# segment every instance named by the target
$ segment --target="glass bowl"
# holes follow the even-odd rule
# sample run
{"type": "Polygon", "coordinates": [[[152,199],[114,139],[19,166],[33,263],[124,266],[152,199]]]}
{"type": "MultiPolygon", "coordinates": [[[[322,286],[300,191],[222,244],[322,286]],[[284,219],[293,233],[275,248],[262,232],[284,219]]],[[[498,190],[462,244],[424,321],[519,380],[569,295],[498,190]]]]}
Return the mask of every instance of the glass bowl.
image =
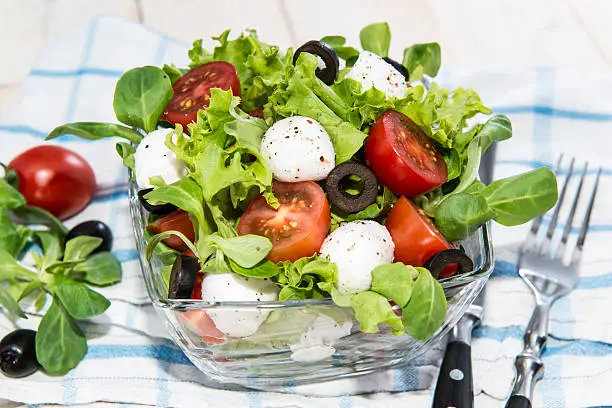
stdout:
{"type": "Polygon", "coordinates": [[[474,261],[474,271],[441,280],[448,302],[448,312],[443,326],[427,341],[417,341],[408,335],[394,336],[386,326],[377,334],[362,333],[350,309],[337,307],[330,299],[315,299],[279,302],[209,302],[201,300],[176,300],[167,298],[167,287],[161,272],[163,264],[155,254],[149,262],[145,256],[146,238],[144,234],[148,213],[139,203],[136,184],[132,179],[129,189],[130,208],[141,266],[148,293],[157,312],[164,321],[173,340],[199,369],[216,381],[251,387],[256,383],[258,389],[274,388],[290,382],[295,385],[361,375],[407,363],[423,354],[439,341],[457,322],[482,289],[494,266],[492,246],[488,229],[486,225],[461,243],[467,253],[474,261]],[[211,314],[265,320],[254,333],[242,338],[228,338],[218,345],[202,339],[202,315],[211,314]]]}

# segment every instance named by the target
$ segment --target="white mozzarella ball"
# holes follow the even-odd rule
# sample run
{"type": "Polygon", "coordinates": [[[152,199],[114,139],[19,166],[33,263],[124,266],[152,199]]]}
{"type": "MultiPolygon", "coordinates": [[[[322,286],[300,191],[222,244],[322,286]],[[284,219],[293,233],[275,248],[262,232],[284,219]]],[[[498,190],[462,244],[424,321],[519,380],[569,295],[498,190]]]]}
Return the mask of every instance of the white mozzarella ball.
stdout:
{"type": "Polygon", "coordinates": [[[145,136],[139,144],[134,155],[135,165],[136,182],[141,189],[153,187],[148,179],[154,176],[160,176],[168,185],[186,177],[186,170],[182,161],[176,158],[176,156],[165,144],[166,138],[169,133],[174,132],[174,129],[161,129],[151,132],[145,136]]]}
{"type": "Polygon", "coordinates": [[[321,247],[320,254],[336,264],[338,269],[338,279],[337,286],[339,291],[344,294],[358,293],[369,289],[371,285],[371,271],[377,266],[393,262],[395,246],[387,229],[382,225],[374,221],[355,221],[343,225],[331,233],[325,240],[321,247]]]}
{"type": "MultiPolygon", "coordinates": [[[[202,299],[211,302],[236,301],[247,301],[258,302],[278,300],[279,287],[268,280],[244,277],[234,273],[207,273],[202,282],[202,299]]],[[[246,337],[252,335],[266,319],[270,311],[250,308],[242,310],[237,307],[228,309],[211,309],[206,312],[220,331],[231,337],[246,337]]]]}
{"type": "Polygon", "coordinates": [[[280,120],[267,130],[262,139],[260,151],[277,180],[288,182],[297,182],[309,180],[324,180],[335,165],[335,151],[331,140],[327,132],[316,120],[301,116],[295,116],[280,120]]]}
{"type": "Polygon", "coordinates": [[[327,315],[320,314],[309,328],[302,334],[298,343],[290,346],[292,352],[291,357],[294,361],[303,362],[310,362],[322,360],[334,354],[336,350],[333,346],[337,340],[350,334],[353,324],[351,318],[339,323],[327,315]]]}
{"type": "Polygon", "coordinates": [[[403,75],[391,65],[374,53],[367,51],[362,51],[351,70],[347,73],[346,78],[351,78],[361,83],[362,87],[362,93],[373,87],[385,93],[387,98],[402,98],[405,96],[407,89],[406,81],[403,75]]]}

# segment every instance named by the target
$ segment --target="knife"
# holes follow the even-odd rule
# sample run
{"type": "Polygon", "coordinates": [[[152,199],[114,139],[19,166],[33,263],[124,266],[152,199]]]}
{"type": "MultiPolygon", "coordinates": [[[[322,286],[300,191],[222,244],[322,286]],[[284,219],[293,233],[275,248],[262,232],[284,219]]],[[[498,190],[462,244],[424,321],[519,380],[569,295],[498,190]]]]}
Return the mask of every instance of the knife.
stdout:
{"type": "MultiPolygon", "coordinates": [[[[475,300],[450,333],[447,346],[440,370],[434,394],[433,408],[472,408],[474,403],[472,369],[471,358],[471,335],[474,328],[479,325],[484,313],[485,286],[475,300]]],[[[487,185],[492,182],[496,150],[495,141],[482,156],[479,172],[481,180],[487,185]]]]}

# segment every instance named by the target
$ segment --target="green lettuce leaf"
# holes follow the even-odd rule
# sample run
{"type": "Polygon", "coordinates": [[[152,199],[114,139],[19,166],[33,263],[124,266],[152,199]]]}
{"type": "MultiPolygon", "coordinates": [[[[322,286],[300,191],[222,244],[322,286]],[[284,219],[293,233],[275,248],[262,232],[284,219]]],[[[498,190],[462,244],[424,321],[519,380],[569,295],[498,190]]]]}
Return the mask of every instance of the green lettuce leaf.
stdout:
{"type": "Polygon", "coordinates": [[[326,258],[322,258],[315,254],[314,256],[301,258],[293,262],[289,261],[280,262],[278,265],[281,269],[281,273],[274,277],[274,281],[282,286],[281,292],[279,294],[279,300],[302,299],[317,297],[329,297],[328,291],[337,280],[337,266],[326,258]]]}
{"type": "Polygon", "coordinates": [[[347,161],[360,149],[367,134],[362,132],[348,121],[348,107],[340,96],[316,77],[317,60],[316,56],[306,53],[301,53],[296,63],[295,68],[288,66],[285,79],[270,97],[266,109],[268,116],[272,116],[274,121],[287,117],[298,115],[310,117],[317,120],[327,131],[333,143],[336,155],[336,163],[341,163],[347,161]]]}
{"type": "MultiPolygon", "coordinates": [[[[281,55],[278,47],[265,44],[259,41],[254,30],[247,31],[234,40],[229,39],[230,30],[226,30],[217,37],[212,38],[220,43],[211,53],[205,50],[202,45],[202,40],[198,40],[193,43],[193,48],[188,52],[192,62],[189,67],[193,68],[212,61],[227,61],[235,66],[240,80],[243,109],[247,112],[263,106],[274,89],[282,79],[286,66],[291,63],[292,51],[288,50],[285,56],[281,55]]],[[[170,71],[175,73],[168,68],[166,72],[170,71]]]]}
{"type": "Polygon", "coordinates": [[[383,324],[387,324],[395,335],[404,335],[404,325],[401,318],[396,315],[386,297],[372,291],[364,291],[352,296],[351,301],[351,306],[356,318],[359,322],[361,331],[367,333],[375,333],[379,331],[379,325],[383,324]]]}

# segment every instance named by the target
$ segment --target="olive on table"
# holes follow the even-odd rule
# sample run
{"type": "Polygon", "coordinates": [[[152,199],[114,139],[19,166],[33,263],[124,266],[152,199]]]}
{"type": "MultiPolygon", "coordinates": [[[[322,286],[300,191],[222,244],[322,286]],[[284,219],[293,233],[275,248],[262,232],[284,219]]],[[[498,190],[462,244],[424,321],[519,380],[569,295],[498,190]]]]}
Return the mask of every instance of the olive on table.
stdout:
{"type": "Polygon", "coordinates": [[[13,378],[19,378],[28,376],[39,370],[39,365],[36,356],[35,342],[36,332],[32,330],[24,329],[20,329],[7,334],[0,342],[0,370],[5,376],[13,378]]]}
{"type": "Polygon", "coordinates": [[[328,198],[332,205],[345,212],[350,213],[355,213],[364,209],[376,201],[378,190],[378,183],[375,175],[370,169],[361,164],[353,162],[345,162],[335,167],[328,175],[326,181],[326,189],[328,198]],[[349,176],[355,176],[359,178],[363,186],[363,190],[355,195],[350,194],[344,189],[343,184],[349,176]]]}
{"type": "Polygon", "coordinates": [[[89,236],[102,238],[102,242],[99,247],[94,250],[92,254],[111,250],[113,241],[113,237],[112,232],[106,224],[97,220],[91,220],[79,224],[72,228],[68,233],[66,237],[66,241],[79,236],[89,236]]]}
{"type": "Polygon", "coordinates": [[[339,72],[339,61],[336,52],[328,45],[320,41],[313,40],[305,43],[296,50],[293,59],[293,65],[297,62],[299,55],[304,52],[319,56],[326,66],[323,68],[317,68],[315,73],[318,78],[326,84],[329,85],[333,84],[339,72]]]}

